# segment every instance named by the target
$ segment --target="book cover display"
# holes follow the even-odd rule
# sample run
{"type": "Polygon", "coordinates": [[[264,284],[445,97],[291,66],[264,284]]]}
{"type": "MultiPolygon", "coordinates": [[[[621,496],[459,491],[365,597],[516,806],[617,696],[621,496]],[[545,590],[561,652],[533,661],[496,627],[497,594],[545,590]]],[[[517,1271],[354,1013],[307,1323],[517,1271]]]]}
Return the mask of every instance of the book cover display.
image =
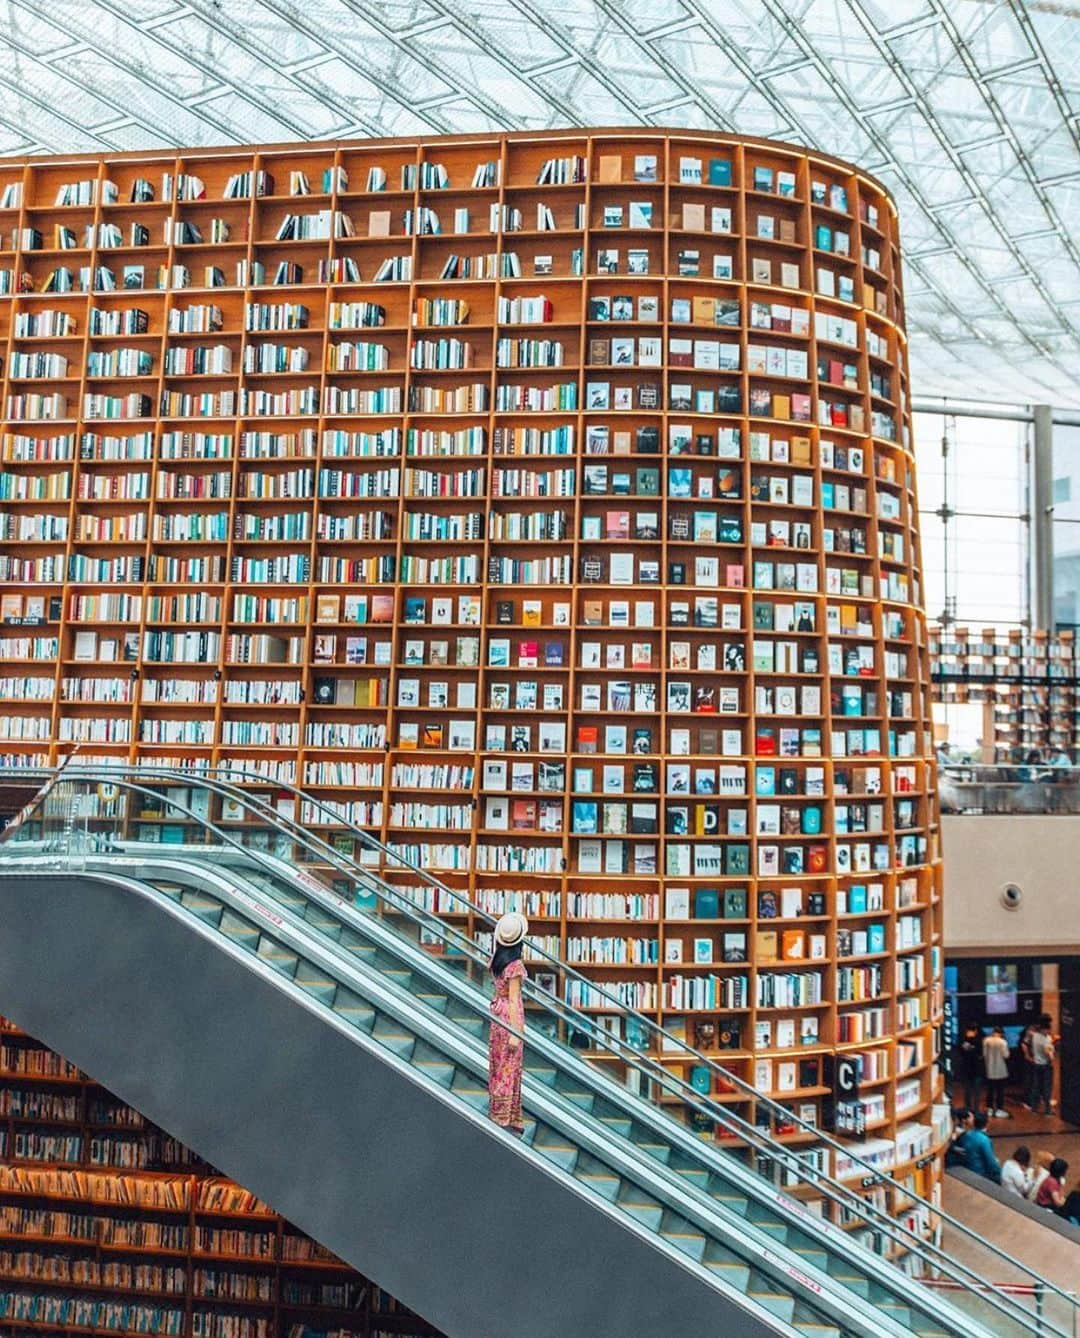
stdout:
{"type": "MultiPolygon", "coordinates": [[[[523,909],[541,942],[619,998],[706,1048],[748,1083],[820,1127],[834,1117],[826,1059],[840,1047],[856,1052],[885,1114],[867,1124],[925,1191],[935,1173],[904,1150],[937,1143],[941,877],[897,214],[884,188],[850,165],[776,142],[652,129],[487,136],[0,161],[1,221],[20,246],[0,256],[4,520],[12,544],[0,572],[0,755],[26,766],[70,753],[194,766],[233,761],[312,792],[492,913],[523,909]],[[898,1111],[897,1082],[920,1085],[898,1111]]],[[[742,1115],[806,1145],[745,1093],[712,1090],[742,1115]]],[[[141,814],[141,839],[178,842],[184,825],[141,814]]],[[[602,999],[571,982],[569,1001],[603,1013],[602,999]]]]}

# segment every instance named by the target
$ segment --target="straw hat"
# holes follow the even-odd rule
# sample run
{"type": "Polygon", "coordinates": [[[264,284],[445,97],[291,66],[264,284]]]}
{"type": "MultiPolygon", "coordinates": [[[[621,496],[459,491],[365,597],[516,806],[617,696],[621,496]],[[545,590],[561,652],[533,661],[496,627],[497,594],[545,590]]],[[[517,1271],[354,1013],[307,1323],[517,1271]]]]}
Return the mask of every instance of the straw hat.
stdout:
{"type": "Polygon", "coordinates": [[[510,947],[520,943],[525,937],[528,932],[528,922],[524,915],[517,912],[509,912],[501,917],[496,924],[494,932],[496,946],[510,947]]]}

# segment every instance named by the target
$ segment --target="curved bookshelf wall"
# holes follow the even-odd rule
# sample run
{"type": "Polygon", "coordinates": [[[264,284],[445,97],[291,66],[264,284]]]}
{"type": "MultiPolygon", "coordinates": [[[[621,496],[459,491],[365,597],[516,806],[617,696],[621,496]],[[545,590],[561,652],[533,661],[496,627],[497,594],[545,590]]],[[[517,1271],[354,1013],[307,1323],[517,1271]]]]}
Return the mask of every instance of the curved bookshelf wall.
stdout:
{"type": "MultiPolygon", "coordinates": [[[[4,351],[2,749],[7,762],[54,760],[80,742],[86,755],[204,763],[237,760],[316,791],[492,911],[519,904],[549,946],[806,1117],[850,1132],[913,1186],[929,1193],[937,1171],[924,1158],[944,1140],[935,1035],[940,1011],[940,868],[896,210],[884,189],[849,165],[787,145],[714,134],[635,129],[363,142],[0,162],[0,334],[4,351]],[[838,1049],[862,1055],[860,1103],[835,1108],[831,1064],[838,1049]]],[[[137,831],[175,840],[176,824],[148,813],[137,831]]]]}

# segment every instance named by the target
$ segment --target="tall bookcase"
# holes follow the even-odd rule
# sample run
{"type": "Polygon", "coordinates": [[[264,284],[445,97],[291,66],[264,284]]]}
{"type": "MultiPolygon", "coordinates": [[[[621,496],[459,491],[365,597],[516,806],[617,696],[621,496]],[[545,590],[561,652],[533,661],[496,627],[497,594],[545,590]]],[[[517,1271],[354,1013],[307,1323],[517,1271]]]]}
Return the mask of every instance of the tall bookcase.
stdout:
{"type": "Polygon", "coordinates": [[[934,702],[945,704],[981,703],[983,708],[983,762],[1022,763],[1034,749],[1047,761],[1064,751],[1074,756],[1080,744],[1080,707],[1075,636],[1072,630],[1053,632],[1016,627],[982,629],[981,634],[965,627],[943,628],[935,625],[930,628],[930,667],[934,702]]]}
{"type": "MultiPolygon", "coordinates": [[[[492,912],[520,906],[545,945],[806,1118],[847,1131],[872,1158],[929,1192],[942,1136],[937,1051],[941,938],[940,869],[897,215],[884,188],[853,166],[788,145],[719,134],[641,128],[281,146],[0,162],[5,531],[1,745],[5,761],[29,764],[69,753],[201,765],[234,761],[311,790],[492,912]],[[831,1074],[837,1051],[860,1055],[860,1096],[836,1103],[831,1074]]],[[[750,1118],[772,1118],[741,1093],[713,1090],[750,1118]]],[[[151,813],[139,833],[171,839],[180,828],[151,813]]],[[[812,1137],[772,1120],[774,1132],[815,1152],[812,1137]]],[[[595,992],[575,989],[573,1001],[604,1013],[595,992]]]]}
{"type": "Polygon", "coordinates": [[[238,1185],[221,1176],[63,1058],[0,1017],[0,1332],[135,1332],[219,1338],[315,1338],[332,1331],[342,1338],[438,1337],[439,1332],[238,1185]]]}

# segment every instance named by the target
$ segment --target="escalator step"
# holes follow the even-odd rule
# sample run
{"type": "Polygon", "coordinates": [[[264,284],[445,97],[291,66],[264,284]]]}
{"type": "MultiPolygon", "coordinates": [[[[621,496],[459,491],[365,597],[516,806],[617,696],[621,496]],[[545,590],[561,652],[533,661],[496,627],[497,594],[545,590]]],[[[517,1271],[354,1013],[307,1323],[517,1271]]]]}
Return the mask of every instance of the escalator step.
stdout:
{"type": "Polygon", "coordinates": [[[220,923],[224,909],[223,905],[220,901],[200,893],[185,892],[181,895],[180,903],[195,916],[206,923],[216,926],[220,923]]]}
{"type": "Polygon", "coordinates": [[[336,981],[327,977],[321,969],[310,963],[301,961],[293,978],[303,989],[321,1002],[331,1006],[333,1005],[338,986],[336,981]]]}
{"type": "Polygon", "coordinates": [[[363,999],[344,987],[339,987],[333,1005],[334,1011],[350,1024],[364,1031],[371,1031],[375,1020],[375,1009],[363,999]]]}
{"type": "Polygon", "coordinates": [[[674,1167],[674,1171],[698,1189],[707,1189],[709,1182],[709,1172],[707,1167],[694,1167],[690,1164],[689,1167],[674,1167]]]}
{"type": "Polygon", "coordinates": [[[534,1139],[533,1146],[538,1153],[565,1171],[570,1173],[574,1172],[579,1154],[579,1150],[570,1144],[549,1142],[534,1139]]]}
{"type": "Polygon", "coordinates": [[[447,1015],[456,1025],[475,1037],[483,1037],[487,1028],[487,1021],[483,1016],[470,1010],[455,1002],[451,1002],[448,1007],[447,1015]]]}
{"type": "Polygon", "coordinates": [[[669,1144],[653,1142],[647,1138],[637,1137],[634,1140],[636,1146],[642,1151],[663,1164],[668,1164],[673,1150],[669,1144]]]}
{"type": "Polygon", "coordinates": [[[797,1303],[791,1322],[793,1328],[808,1338],[841,1338],[842,1332],[840,1328],[817,1315],[802,1303],[797,1303]]]}
{"type": "Polygon", "coordinates": [[[343,928],[340,940],[341,946],[365,962],[370,963],[375,959],[378,950],[366,939],[348,928],[343,928]]]}
{"type": "Polygon", "coordinates": [[[589,1154],[582,1152],[577,1160],[573,1173],[577,1179],[609,1201],[614,1201],[617,1197],[622,1183],[619,1176],[609,1167],[589,1154]]]}
{"type": "Polygon", "coordinates": [[[868,1278],[850,1271],[851,1266],[849,1261],[845,1258],[830,1257],[826,1265],[826,1270],[831,1278],[862,1299],[868,1299],[870,1294],[870,1284],[868,1278]]]}
{"type": "Polygon", "coordinates": [[[451,1084],[451,1090],[473,1108],[486,1110],[488,1102],[488,1092],[486,1086],[481,1085],[479,1079],[458,1069],[451,1084]]]}
{"type": "Polygon", "coordinates": [[[177,901],[181,901],[184,891],[182,886],[165,882],[154,880],[153,885],[158,891],[177,901]]]}
{"type": "Polygon", "coordinates": [[[749,1206],[747,1198],[718,1177],[714,1177],[707,1190],[709,1197],[729,1210],[745,1216],[749,1206]]]}
{"type": "Polygon", "coordinates": [[[786,1323],[790,1323],[795,1311],[795,1298],[790,1294],[777,1289],[779,1285],[755,1269],[751,1271],[751,1276],[746,1293],[761,1305],[786,1323]]]}
{"type": "Polygon", "coordinates": [[[764,1232],[779,1241],[786,1241],[788,1233],[787,1225],[782,1221],[774,1217],[772,1208],[765,1204],[749,1203],[746,1214],[747,1219],[764,1232]]]}
{"type": "Polygon", "coordinates": [[[582,1110],[588,1113],[592,1111],[596,1098],[594,1093],[577,1090],[561,1090],[556,1083],[556,1089],[560,1095],[582,1110]]]}
{"type": "Polygon", "coordinates": [[[690,1222],[677,1213],[669,1211],[664,1214],[660,1227],[660,1235],[681,1251],[699,1262],[703,1258],[707,1244],[706,1236],[690,1222]]]}
{"type": "Polygon", "coordinates": [[[652,1230],[658,1232],[665,1211],[659,1203],[651,1199],[635,1186],[625,1185],[617,1200],[619,1207],[652,1230]]]}
{"type": "Polygon", "coordinates": [[[708,1241],[702,1264],[707,1268],[739,1291],[745,1291],[749,1282],[751,1270],[747,1263],[726,1247],[715,1241],[708,1241]]]}
{"type": "Polygon", "coordinates": [[[447,1010],[448,998],[445,994],[436,992],[422,992],[413,996],[435,1011],[445,1014],[447,1010]]]}
{"type": "Polygon", "coordinates": [[[554,1086],[557,1075],[556,1069],[545,1064],[540,1060],[527,1058],[524,1066],[526,1074],[533,1080],[546,1086],[554,1086]]]}
{"type": "Polygon", "coordinates": [[[225,910],[219,926],[220,931],[235,942],[253,951],[259,942],[260,932],[257,928],[233,913],[225,910]]]}
{"type": "Polygon", "coordinates": [[[874,1301],[875,1309],[887,1315],[905,1328],[913,1328],[912,1315],[909,1307],[901,1302],[891,1299],[874,1301]]]}
{"type": "Polygon", "coordinates": [[[284,975],[292,977],[297,969],[299,959],[297,955],[273,939],[266,936],[261,936],[256,951],[259,958],[284,975]]]}
{"type": "Polygon", "coordinates": [[[608,1115],[600,1117],[600,1121],[615,1134],[623,1138],[629,1138],[632,1127],[632,1120],[627,1117],[608,1115]]]}
{"type": "Polygon", "coordinates": [[[308,903],[304,915],[306,922],[323,935],[336,941],[340,940],[343,929],[341,922],[313,903],[308,903]]]}
{"type": "Polygon", "coordinates": [[[808,1234],[795,1228],[789,1228],[786,1243],[793,1250],[810,1265],[825,1270],[828,1262],[828,1253],[819,1241],[815,1240],[808,1234]]]}
{"type": "Polygon", "coordinates": [[[423,1042],[417,1042],[411,1061],[416,1068],[444,1088],[450,1088],[456,1072],[456,1066],[433,1047],[423,1042]]]}
{"type": "Polygon", "coordinates": [[[380,1015],[376,1020],[372,1034],[380,1043],[400,1057],[408,1059],[412,1054],[417,1041],[415,1035],[404,1030],[401,1024],[390,1018],[380,1015]]]}

